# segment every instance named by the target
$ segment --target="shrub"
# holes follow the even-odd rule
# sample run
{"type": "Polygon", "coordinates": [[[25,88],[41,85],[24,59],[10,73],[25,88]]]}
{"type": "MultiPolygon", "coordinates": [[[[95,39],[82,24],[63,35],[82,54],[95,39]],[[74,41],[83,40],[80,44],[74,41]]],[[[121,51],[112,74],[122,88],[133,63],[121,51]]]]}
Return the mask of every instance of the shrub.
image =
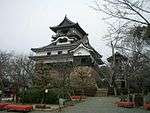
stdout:
{"type": "Polygon", "coordinates": [[[135,94],[134,101],[136,106],[142,106],[143,104],[143,94],[135,94]]]}
{"type": "Polygon", "coordinates": [[[58,104],[58,101],[59,89],[49,89],[47,95],[46,93],[45,103],[50,104],[58,104]]]}
{"type": "Polygon", "coordinates": [[[35,88],[31,88],[25,91],[20,94],[21,102],[24,103],[41,103],[43,100],[45,95],[45,102],[43,103],[50,104],[58,104],[59,97],[60,98],[66,98],[68,97],[67,92],[63,90],[58,88],[48,89],[48,93],[45,94],[43,89],[35,88]]]}
{"type": "Polygon", "coordinates": [[[29,89],[28,89],[20,94],[21,102],[26,103],[40,103],[42,99],[43,95],[42,90],[41,90],[37,88],[31,88],[29,89]]]}

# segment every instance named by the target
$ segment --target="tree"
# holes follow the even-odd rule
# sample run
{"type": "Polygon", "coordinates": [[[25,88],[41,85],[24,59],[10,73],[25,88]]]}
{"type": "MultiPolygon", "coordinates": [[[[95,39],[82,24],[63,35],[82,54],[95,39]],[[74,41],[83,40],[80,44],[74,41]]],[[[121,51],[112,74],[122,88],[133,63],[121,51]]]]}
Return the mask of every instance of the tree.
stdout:
{"type": "Polygon", "coordinates": [[[0,51],[0,78],[1,88],[4,92],[6,88],[7,89],[12,91],[13,89],[13,92],[15,95],[19,93],[19,92],[27,87],[30,87],[34,78],[34,62],[30,60],[27,56],[23,55],[17,55],[11,52],[8,52],[0,51]]]}
{"type": "MultiPolygon", "coordinates": [[[[96,0],[98,1],[95,1],[95,6],[92,6],[93,9],[99,12],[105,13],[108,17],[105,18],[108,19],[112,19],[110,24],[107,22],[110,26],[108,30],[109,30],[108,35],[105,36],[112,39],[110,40],[115,43],[117,43],[113,41],[115,41],[119,42],[119,40],[121,40],[125,37],[126,37],[129,32],[130,31],[134,29],[135,30],[134,34],[139,32],[143,31],[143,36],[142,40],[146,40],[146,43],[147,41],[149,45],[150,39],[149,40],[150,34],[150,21],[148,17],[148,16],[150,13],[150,9],[149,7],[150,1],[146,0],[103,0],[103,2],[100,1],[100,0],[96,0]]],[[[113,44],[115,45],[117,44],[113,44]]],[[[123,47],[122,48],[123,50],[123,47]]]]}
{"type": "Polygon", "coordinates": [[[34,76],[34,62],[30,60],[27,56],[23,55],[14,55],[11,60],[9,64],[10,70],[11,71],[8,71],[10,79],[12,83],[12,88],[14,95],[15,93],[14,97],[15,95],[14,99],[17,101],[16,99],[18,99],[18,93],[19,95],[20,91],[24,91],[27,87],[31,87],[32,86],[32,82],[35,77],[34,76]]]}
{"type": "Polygon", "coordinates": [[[94,10],[102,12],[106,14],[107,14],[108,17],[106,18],[111,18],[122,19],[128,21],[130,21],[146,25],[147,26],[149,26],[150,24],[149,19],[147,15],[150,14],[150,10],[149,7],[150,1],[146,0],[104,0],[101,2],[100,0],[96,0],[98,1],[95,1],[95,6],[92,7],[94,10]]]}
{"type": "MultiPolygon", "coordinates": [[[[71,91],[70,82],[70,74],[72,70],[73,66],[72,68],[72,63],[66,62],[68,63],[54,63],[50,64],[49,62],[49,64],[41,63],[36,63],[36,76],[34,81],[34,85],[40,88],[41,89],[45,90],[46,89],[57,89],[55,88],[59,89],[59,93],[58,97],[63,97],[63,98],[70,96],[71,91]]],[[[42,103],[43,101],[45,99],[42,99],[42,103]]]]}
{"type": "Polygon", "coordinates": [[[91,92],[97,89],[97,86],[95,78],[96,78],[97,74],[97,73],[92,67],[84,66],[76,66],[75,68],[74,66],[73,72],[72,72],[70,77],[71,81],[71,87],[74,89],[75,93],[77,91],[80,91],[76,93],[81,93],[79,94],[83,95],[87,94],[85,95],[91,95],[91,96],[96,92],[91,92]],[[88,89],[89,87],[91,91],[88,91],[88,89]],[[89,93],[86,93],[87,92],[89,93]]]}
{"type": "Polygon", "coordinates": [[[12,53],[8,53],[4,51],[0,51],[0,87],[3,91],[6,83],[7,85],[6,81],[9,82],[6,80],[8,76],[9,76],[7,72],[8,72],[9,68],[9,65],[8,65],[10,62],[10,58],[11,60],[12,53]]]}
{"type": "MultiPolygon", "coordinates": [[[[121,51],[122,53],[127,55],[129,59],[128,66],[131,68],[127,68],[126,73],[127,71],[127,75],[132,75],[128,78],[133,77],[135,74],[139,79],[140,77],[144,78],[143,73],[144,75],[144,67],[149,64],[150,59],[148,55],[147,57],[146,50],[147,52],[149,48],[150,34],[150,21],[148,16],[150,13],[150,9],[149,7],[150,1],[146,0],[102,0],[104,1],[97,0],[94,7],[92,6],[93,9],[99,12],[106,14],[105,20],[111,19],[111,24],[107,21],[105,21],[109,24],[109,28],[108,35],[105,36],[111,40],[112,55],[114,55],[114,51],[117,50],[121,51]]],[[[110,68],[111,76],[114,77],[114,71],[115,73],[114,67],[116,67],[115,63],[115,59],[112,64],[115,64],[111,66],[114,68],[110,68]]]]}

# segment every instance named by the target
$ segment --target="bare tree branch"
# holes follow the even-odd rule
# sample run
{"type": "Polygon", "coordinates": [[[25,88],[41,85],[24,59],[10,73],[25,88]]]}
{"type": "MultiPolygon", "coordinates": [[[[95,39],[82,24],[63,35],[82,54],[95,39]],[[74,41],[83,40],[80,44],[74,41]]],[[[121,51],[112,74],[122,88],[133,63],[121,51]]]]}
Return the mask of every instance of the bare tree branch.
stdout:
{"type": "MultiPolygon", "coordinates": [[[[140,11],[141,10],[143,9],[139,6],[138,6],[137,6],[133,3],[129,2],[131,1],[125,0],[114,0],[116,1],[110,0],[104,0],[106,3],[102,5],[102,8],[100,5],[97,0],[96,2],[95,0],[95,7],[91,6],[91,8],[95,9],[94,10],[102,12],[108,15],[110,15],[110,17],[114,17],[120,19],[128,20],[134,22],[146,25],[150,25],[150,24],[147,18],[143,16],[140,12],[136,10],[137,8],[138,7],[139,7],[140,11]],[[139,20],[135,15],[135,14],[144,20],[144,21],[139,20]],[[135,17],[136,18],[132,18],[128,16],[133,14],[135,17]],[[135,5],[137,7],[135,8],[135,5]]],[[[150,12],[145,12],[148,13],[150,12]]],[[[144,9],[143,11],[145,11],[144,9]]]]}
{"type": "Polygon", "coordinates": [[[146,59],[150,61],[150,58],[144,54],[141,53],[141,52],[133,50],[128,48],[122,47],[117,46],[116,48],[118,49],[122,49],[134,52],[139,54],[146,58],[146,59]]]}

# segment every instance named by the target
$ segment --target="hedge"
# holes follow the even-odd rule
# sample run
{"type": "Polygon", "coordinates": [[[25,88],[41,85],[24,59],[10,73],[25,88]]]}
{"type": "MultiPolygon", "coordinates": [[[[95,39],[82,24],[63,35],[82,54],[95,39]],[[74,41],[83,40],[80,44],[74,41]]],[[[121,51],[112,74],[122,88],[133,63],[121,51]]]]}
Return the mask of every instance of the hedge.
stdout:
{"type": "Polygon", "coordinates": [[[29,89],[28,89],[20,94],[21,102],[24,103],[41,103],[42,101],[47,104],[57,104],[58,102],[58,98],[66,98],[68,97],[68,93],[67,95],[66,91],[63,90],[58,88],[48,89],[48,93],[45,94],[43,89],[35,88],[31,88],[29,89]],[[45,102],[43,101],[44,99],[44,95],[45,97],[45,102]]]}

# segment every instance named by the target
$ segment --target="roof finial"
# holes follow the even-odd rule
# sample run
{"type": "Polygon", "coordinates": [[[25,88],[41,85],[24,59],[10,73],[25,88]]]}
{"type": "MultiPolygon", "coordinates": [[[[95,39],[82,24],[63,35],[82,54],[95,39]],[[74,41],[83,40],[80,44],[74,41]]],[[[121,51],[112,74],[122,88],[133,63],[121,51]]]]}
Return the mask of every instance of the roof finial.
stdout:
{"type": "Polygon", "coordinates": [[[67,18],[67,14],[65,14],[65,18],[67,18]]]}

